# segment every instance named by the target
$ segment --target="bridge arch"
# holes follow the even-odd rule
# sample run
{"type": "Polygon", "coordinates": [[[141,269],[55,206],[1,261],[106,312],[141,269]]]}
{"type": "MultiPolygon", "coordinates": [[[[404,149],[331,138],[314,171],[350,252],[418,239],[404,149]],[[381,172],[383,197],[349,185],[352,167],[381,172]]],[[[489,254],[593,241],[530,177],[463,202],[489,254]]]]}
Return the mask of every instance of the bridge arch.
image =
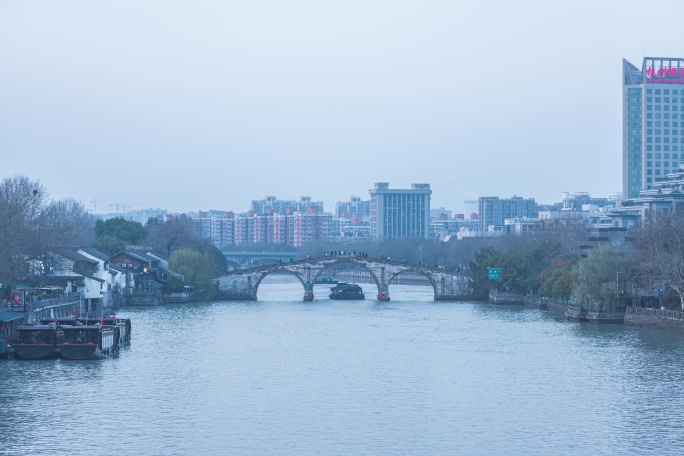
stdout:
{"type": "Polygon", "coordinates": [[[325,265],[320,269],[316,273],[312,279],[312,283],[315,283],[316,279],[325,271],[339,264],[352,264],[358,266],[362,269],[369,273],[375,282],[380,293],[381,287],[380,281],[374,272],[364,263],[360,261],[355,260],[352,258],[344,258],[342,259],[338,259],[330,263],[325,265]]]}
{"type": "Polygon", "coordinates": [[[256,296],[258,292],[258,288],[262,280],[269,275],[273,274],[275,272],[284,272],[297,278],[306,292],[306,285],[304,280],[296,271],[292,271],[282,266],[279,266],[272,269],[267,270],[263,271],[259,278],[256,281],[254,288],[254,295],[256,296]]]}
{"type": "Polygon", "coordinates": [[[418,273],[423,276],[429,281],[433,288],[434,296],[438,296],[438,288],[437,284],[433,278],[428,274],[424,271],[419,268],[415,267],[408,267],[390,275],[388,281],[388,285],[394,279],[404,273],[412,271],[418,273]]]}

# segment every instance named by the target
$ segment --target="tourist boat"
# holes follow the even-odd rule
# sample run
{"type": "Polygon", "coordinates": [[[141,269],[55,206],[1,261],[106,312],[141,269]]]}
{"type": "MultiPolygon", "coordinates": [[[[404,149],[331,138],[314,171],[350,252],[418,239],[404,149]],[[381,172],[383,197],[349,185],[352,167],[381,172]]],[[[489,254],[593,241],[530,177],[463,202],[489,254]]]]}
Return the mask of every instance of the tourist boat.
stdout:
{"type": "Polygon", "coordinates": [[[314,283],[318,285],[319,284],[336,284],[340,283],[336,280],[332,278],[323,277],[325,278],[320,278],[316,279],[314,283]]]}
{"type": "Polygon", "coordinates": [[[356,284],[342,283],[338,283],[336,286],[331,288],[331,294],[329,295],[330,299],[337,300],[364,300],[365,297],[360,286],[356,284]]]}
{"type": "Polygon", "coordinates": [[[87,326],[98,325],[115,328],[115,340],[119,346],[120,345],[130,343],[131,333],[131,320],[127,318],[120,318],[115,315],[97,318],[93,317],[89,317],[83,318],[71,317],[48,319],[41,319],[41,324],[46,324],[55,323],[58,327],[67,326],[85,325],[87,326]]]}
{"type": "Polygon", "coordinates": [[[56,347],[64,341],[64,333],[62,329],[53,324],[48,325],[23,325],[17,328],[18,336],[18,340],[13,346],[16,355],[22,358],[34,360],[47,358],[56,354],[56,347]]]}
{"type": "Polygon", "coordinates": [[[66,326],[62,327],[64,334],[64,342],[57,345],[57,349],[64,358],[78,360],[90,359],[96,357],[105,356],[118,351],[118,345],[115,334],[117,332],[113,327],[99,325],[84,325],[66,326]]]}

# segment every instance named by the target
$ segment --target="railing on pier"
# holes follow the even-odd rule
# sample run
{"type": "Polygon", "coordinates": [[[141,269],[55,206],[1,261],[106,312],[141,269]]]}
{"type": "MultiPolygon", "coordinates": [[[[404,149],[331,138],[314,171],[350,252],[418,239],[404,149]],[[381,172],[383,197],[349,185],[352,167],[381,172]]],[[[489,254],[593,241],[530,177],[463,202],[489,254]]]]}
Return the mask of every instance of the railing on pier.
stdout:
{"type": "Polygon", "coordinates": [[[627,307],[626,311],[629,313],[648,315],[668,318],[671,319],[684,320],[684,312],[680,311],[669,310],[661,309],[645,308],[637,307],[627,307]]]}
{"type": "Polygon", "coordinates": [[[81,302],[82,298],[82,293],[67,293],[62,296],[44,299],[38,299],[20,304],[8,303],[8,309],[21,312],[32,312],[36,310],[71,303],[81,302]]]}

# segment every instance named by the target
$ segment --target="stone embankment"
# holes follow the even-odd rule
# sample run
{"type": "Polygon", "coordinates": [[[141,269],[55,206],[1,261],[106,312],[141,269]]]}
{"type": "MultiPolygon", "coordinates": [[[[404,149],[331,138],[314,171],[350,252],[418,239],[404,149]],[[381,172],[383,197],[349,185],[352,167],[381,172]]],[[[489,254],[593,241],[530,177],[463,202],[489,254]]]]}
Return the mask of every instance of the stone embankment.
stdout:
{"type": "Polygon", "coordinates": [[[684,312],[671,310],[628,307],[625,314],[624,323],[626,325],[642,327],[650,327],[662,329],[671,329],[684,330],[684,312]]]}

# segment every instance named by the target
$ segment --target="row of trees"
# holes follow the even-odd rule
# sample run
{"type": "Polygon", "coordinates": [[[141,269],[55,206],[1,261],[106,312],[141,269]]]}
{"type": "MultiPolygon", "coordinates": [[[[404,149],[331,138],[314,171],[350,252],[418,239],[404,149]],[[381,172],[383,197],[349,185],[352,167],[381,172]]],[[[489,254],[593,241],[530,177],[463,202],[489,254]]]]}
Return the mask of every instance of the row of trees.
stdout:
{"type": "Polygon", "coordinates": [[[213,278],[225,272],[227,267],[225,256],[209,242],[200,240],[194,234],[189,220],[185,216],[173,217],[167,220],[150,219],[146,225],[118,218],[106,220],[98,220],[80,203],[71,199],[51,200],[47,191],[38,181],[22,176],[14,176],[0,180],[0,284],[16,285],[25,279],[29,273],[47,276],[52,270],[60,268],[60,251],[91,245],[106,254],[113,255],[127,248],[151,249],[169,257],[172,270],[185,276],[186,283],[210,291],[213,278]],[[29,265],[39,265],[40,270],[29,271],[29,265]]]}
{"type": "Polygon", "coordinates": [[[23,176],[14,176],[0,181],[0,284],[15,284],[28,274],[28,265],[32,263],[40,265],[42,274],[48,274],[52,268],[58,267],[57,258],[52,253],[77,245],[89,245],[94,237],[93,229],[95,220],[80,203],[70,199],[56,201],[50,199],[47,191],[40,183],[23,176]]]}
{"type": "MultiPolygon", "coordinates": [[[[392,240],[379,243],[355,243],[352,249],[377,257],[383,256],[410,263],[444,267],[448,270],[464,272],[472,277],[477,293],[484,297],[491,286],[521,294],[531,293],[579,303],[600,302],[608,306],[615,305],[621,292],[655,298],[667,305],[684,308],[684,214],[656,213],[645,223],[632,229],[627,243],[589,247],[589,227],[581,220],[560,220],[549,223],[541,230],[521,236],[507,236],[496,238],[467,238],[456,242],[438,243],[427,240],[392,240]],[[489,267],[501,268],[502,278],[493,284],[488,277],[489,267]]],[[[341,248],[337,243],[314,243],[302,248],[301,252],[317,255],[341,248]]]]}

